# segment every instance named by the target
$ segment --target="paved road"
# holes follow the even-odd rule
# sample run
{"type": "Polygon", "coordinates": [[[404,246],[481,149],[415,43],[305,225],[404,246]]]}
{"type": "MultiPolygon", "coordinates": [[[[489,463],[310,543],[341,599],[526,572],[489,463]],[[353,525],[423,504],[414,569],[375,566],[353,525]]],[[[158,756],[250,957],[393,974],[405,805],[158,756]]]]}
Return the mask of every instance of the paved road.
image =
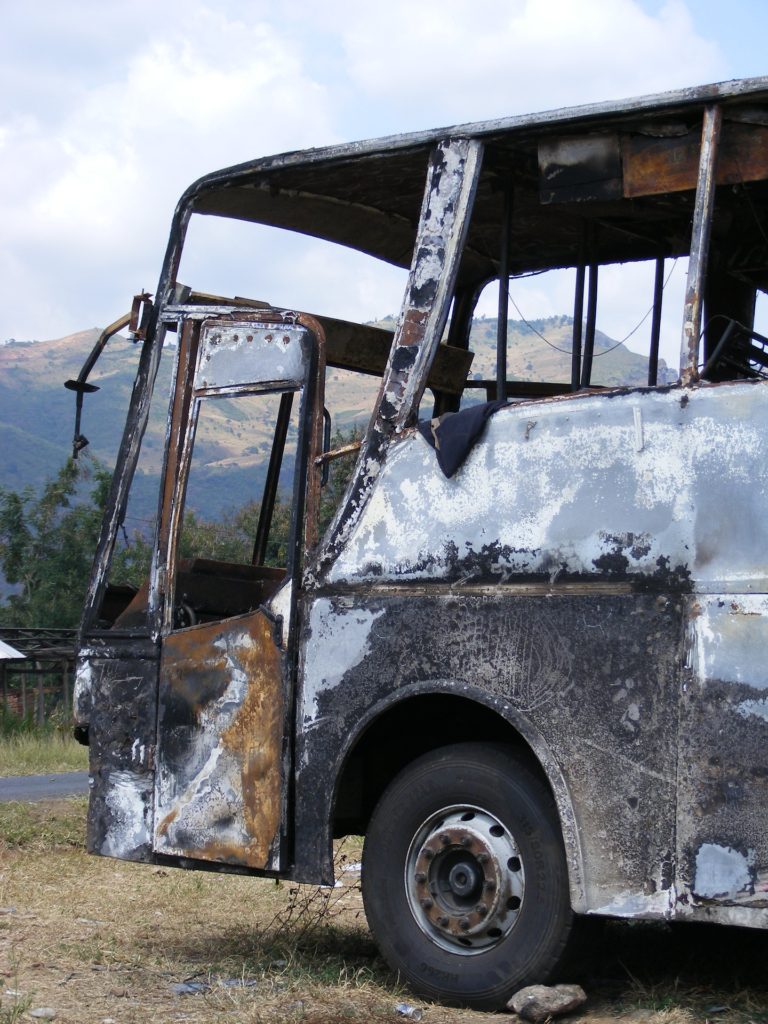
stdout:
{"type": "Polygon", "coordinates": [[[35,801],[58,798],[78,794],[86,794],[88,790],[88,772],[68,772],[34,776],[0,777],[0,802],[15,801],[35,801]]]}

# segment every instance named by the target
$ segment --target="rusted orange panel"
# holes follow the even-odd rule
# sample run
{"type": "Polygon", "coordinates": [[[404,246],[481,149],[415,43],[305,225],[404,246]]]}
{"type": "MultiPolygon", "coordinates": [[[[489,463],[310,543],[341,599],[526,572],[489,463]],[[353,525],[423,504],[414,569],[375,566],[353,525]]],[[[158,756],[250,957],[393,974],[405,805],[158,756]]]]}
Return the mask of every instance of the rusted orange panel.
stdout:
{"type": "Polygon", "coordinates": [[[281,800],[281,756],[284,720],[281,663],[272,635],[272,627],[262,612],[256,614],[251,634],[255,644],[241,648],[241,667],[249,681],[245,699],[232,723],[222,734],[222,745],[234,753],[240,762],[245,824],[251,839],[248,849],[249,863],[255,857],[259,866],[266,866],[271,846],[279,831],[281,800]]]}
{"type": "MultiPolygon", "coordinates": [[[[655,138],[639,135],[622,138],[623,186],[624,196],[629,198],[695,189],[697,181],[701,134],[698,128],[683,136],[670,138],[655,138]]],[[[768,177],[768,128],[764,126],[728,123],[723,126],[716,177],[716,184],[729,184],[760,180],[768,177]]]]}
{"type": "Polygon", "coordinates": [[[272,623],[263,610],[227,621],[202,625],[178,632],[165,640],[161,663],[159,702],[160,710],[155,851],[253,868],[275,869],[280,832],[283,773],[281,765],[284,728],[284,701],[281,656],[274,639],[272,623]]]}

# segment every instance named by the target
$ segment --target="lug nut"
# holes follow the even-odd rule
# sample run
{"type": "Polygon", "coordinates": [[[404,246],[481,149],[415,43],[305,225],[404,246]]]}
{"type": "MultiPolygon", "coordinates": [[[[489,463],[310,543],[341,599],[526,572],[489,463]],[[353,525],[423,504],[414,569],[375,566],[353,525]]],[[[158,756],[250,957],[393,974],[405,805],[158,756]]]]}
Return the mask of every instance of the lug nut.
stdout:
{"type": "Polygon", "coordinates": [[[435,851],[430,847],[425,847],[422,851],[422,855],[425,859],[430,860],[434,857],[435,851]]]}
{"type": "Polygon", "coordinates": [[[443,915],[443,916],[438,917],[437,922],[441,927],[447,927],[449,924],[449,918],[443,915]]]}
{"type": "Polygon", "coordinates": [[[415,874],[415,880],[418,884],[422,884],[426,882],[427,877],[425,873],[420,871],[415,874]]]}
{"type": "Polygon", "coordinates": [[[489,861],[489,856],[486,852],[482,852],[477,855],[477,861],[481,864],[485,864],[489,861]]]}
{"type": "Polygon", "coordinates": [[[470,929],[470,923],[469,919],[465,917],[459,921],[459,926],[461,930],[466,931],[470,929]]]}
{"type": "Polygon", "coordinates": [[[484,889],[490,892],[495,890],[496,886],[495,881],[489,879],[484,882],[484,889]]]}
{"type": "Polygon", "coordinates": [[[480,903],[476,905],[475,910],[481,917],[487,916],[488,909],[485,903],[480,903]]]}
{"type": "Polygon", "coordinates": [[[439,837],[440,842],[444,845],[448,845],[450,842],[450,838],[448,834],[442,833],[439,837]]]}
{"type": "Polygon", "coordinates": [[[434,905],[432,900],[428,898],[420,900],[420,905],[424,910],[428,910],[432,909],[433,905],[434,905]]]}
{"type": "Polygon", "coordinates": [[[472,840],[470,836],[464,835],[461,839],[461,845],[466,848],[472,846],[472,840]]]}

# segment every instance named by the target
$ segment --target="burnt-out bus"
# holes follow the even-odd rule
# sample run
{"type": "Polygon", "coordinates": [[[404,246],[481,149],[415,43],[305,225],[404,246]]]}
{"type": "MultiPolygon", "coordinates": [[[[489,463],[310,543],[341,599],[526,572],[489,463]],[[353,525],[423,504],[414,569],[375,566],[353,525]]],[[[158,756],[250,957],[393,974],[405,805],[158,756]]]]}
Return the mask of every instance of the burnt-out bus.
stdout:
{"type": "MultiPolygon", "coordinates": [[[[369,925],[386,959],[412,988],[430,997],[481,1008],[499,1008],[519,986],[553,976],[578,915],[768,926],[768,463],[768,339],[755,329],[760,295],[768,286],[768,79],[757,79],[276,156],[213,172],[194,183],[178,202],[155,296],[138,296],[131,325],[142,348],[80,630],[76,686],[76,731],[90,747],[89,851],[130,860],[333,884],[333,837],[364,834],[363,895],[369,925]],[[287,237],[306,236],[403,271],[402,299],[392,330],[326,316],[263,293],[264,257],[248,262],[252,298],[221,297],[178,281],[180,262],[193,226],[210,218],[287,237]],[[260,489],[251,550],[238,562],[180,548],[200,447],[210,443],[210,422],[239,423],[248,407],[270,436],[249,450],[247,469],[260,489]],[[508,291],[527,275],[568,270],[573,287],[566,376],[536,379],[509,370],[508,291]],[[173,361],[150,574],[137,591],[110,577],[112,556],[126,513],[161,359],[173,361]],[[618,268],[647,268],[647,375],[628,384],[602,380],[597,339],[598,284],[618,268]],[[362,383],[377,378],[361,440],[333,449],[326,411],[327,382],[341,372],[362,383]],[[493,369],[474,369],[469,334],[478,297],[490,287],[498,296],[493,369]],[[674,260],[687,267],[673,371],[661,358],[666,277],[674,260]],[[319,506],[327,467],[352,448],[355,466],[329,527],[319,530],[319,506]],[[288,524],[279,564],[266,556],[279,514],[288,524]]],[[[284,262],[285,294],[311,269],[298,257],[284,262]]]]}

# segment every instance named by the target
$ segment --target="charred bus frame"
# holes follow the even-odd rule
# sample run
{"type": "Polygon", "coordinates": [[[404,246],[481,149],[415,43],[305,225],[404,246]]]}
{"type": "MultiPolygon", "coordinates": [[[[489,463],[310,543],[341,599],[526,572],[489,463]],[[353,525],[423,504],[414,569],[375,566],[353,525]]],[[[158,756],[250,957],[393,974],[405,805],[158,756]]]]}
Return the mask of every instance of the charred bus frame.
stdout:
{"type": "Polygon", "coordinates": [[[497,1007],[523,982],[546,978],[562,955],[574,913],[768,925],[767,680],[763,655],[768,618],[766,339],[753,330],[756,296],[768,283],[768,80],[759,79],[264,159],[205,176],[185,192],[176,211],[154,304],[144,295],[133,313],[145,338],[82,623],[76,693],[78,733],[89,740],[92,778],[88,841],[92,852],[139,860],[333,883],[332,836],[366,832],[363,886],[369,922],[387,958],[420,992],[480,1007],[497,1007]],[[410,270],[395,334],[245,300],[216,298],[180,288],[176,273],[192,213],[251,221],[328,239],[410,270]],[[252,566],[178,558],[180,519],[197,418],[207,403],[247,395],[280,397],[252,566]],[[108,584],[110,560],[135,470],[164,335],[175,329],[178,343],[152,570],[146,588],[122,600],[108,584]],[[505,357],[508,278],[563,266],[577,268],[570,382],[509,380],[505,357]],[[597,388],[592,384],[599,267],[638,260],[655,261],[647,387],[597,388]],[[378,374],[382,383],[350,483],[328,532],[316,537],[322,469],[334,455],[323,441],[323,387],[327,366],[378,374]],[[499,403],[449,479],[416,425],[427,387],[434,396],[432,441],[450,448],[464,392],[478,387],[499,403]],[[688,256],[679,380],[657,383],[664,260],[688,256]],[[300,405],[290,545],[280,570],[263,565],[290,407],[300,405]],[[469,328],[478,294],[500,280],[496,378],[470,381],[469,328]]]}

